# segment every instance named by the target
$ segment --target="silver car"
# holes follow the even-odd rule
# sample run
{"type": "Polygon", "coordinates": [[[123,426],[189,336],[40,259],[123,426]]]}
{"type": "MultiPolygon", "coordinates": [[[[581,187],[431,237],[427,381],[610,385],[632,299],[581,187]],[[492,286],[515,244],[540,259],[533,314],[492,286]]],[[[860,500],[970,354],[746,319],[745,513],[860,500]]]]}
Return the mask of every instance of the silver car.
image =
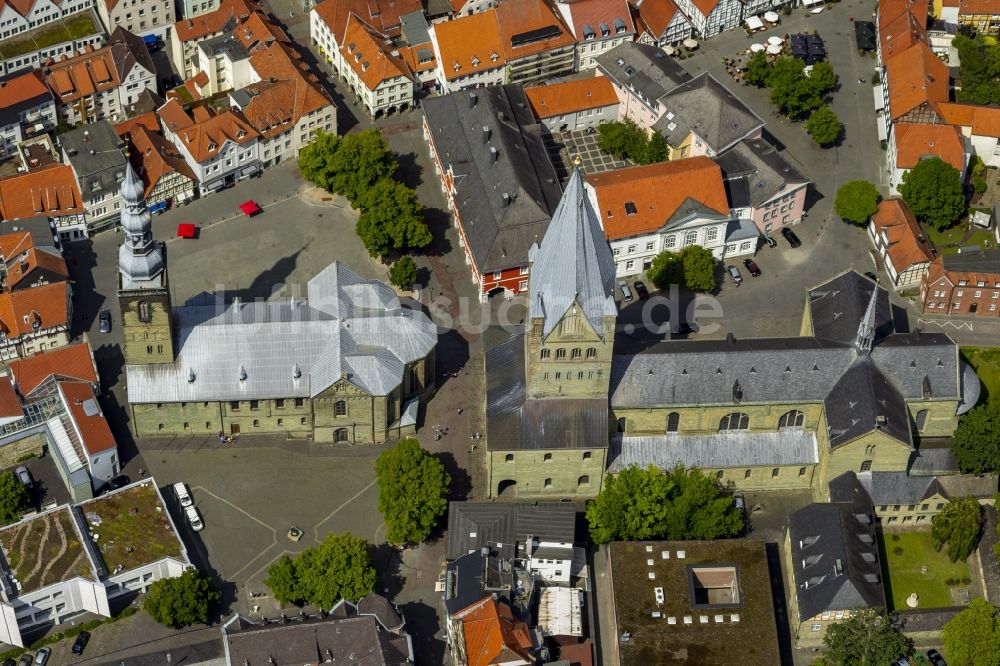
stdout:
{"type": "Polygon", "coordinates": [[[742,276],[740,272],[736,267],[732,265],[726,266],[726,270],[735,285],[739,286],[743,280],[742,276]]]}
{"type": "Polygon", "coordinates": [[[33,485],[34,480],[29,470],[23,466],[18,466],[15,471],[17,477],[25,487],[30,489],[33,485]]]}

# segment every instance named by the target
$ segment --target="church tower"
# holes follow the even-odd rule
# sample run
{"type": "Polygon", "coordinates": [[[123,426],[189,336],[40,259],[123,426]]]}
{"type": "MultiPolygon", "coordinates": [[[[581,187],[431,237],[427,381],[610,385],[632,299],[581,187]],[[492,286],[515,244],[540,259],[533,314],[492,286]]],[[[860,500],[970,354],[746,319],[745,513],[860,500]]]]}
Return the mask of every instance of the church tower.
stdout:
{"type": "Polygon", "coordinates": [[[143,183],[134,170],[130,162],[126,161],[126,173],[120,189],[125,204],[121,216],[121,223],[125,238],[119,252],[119,277],[118,298],[121,312],[124,340],[124,355],[126,364],[174,363],[174,355],[171,322],[171,307],[163,246],[152,238],[150,214],[145,200],[143,183]]]}
{"type": "Polygon", "coordinates": [[[615,262],[598,217],[587,195],[580,171],[576,171],[571,177],[540,246],[533,246],[530,253],[529,316],[525,339],[527,396],[534,399],[559,398],[593,398],[608,399],[610,374],[617,310],[614,298],[615,262]]]}

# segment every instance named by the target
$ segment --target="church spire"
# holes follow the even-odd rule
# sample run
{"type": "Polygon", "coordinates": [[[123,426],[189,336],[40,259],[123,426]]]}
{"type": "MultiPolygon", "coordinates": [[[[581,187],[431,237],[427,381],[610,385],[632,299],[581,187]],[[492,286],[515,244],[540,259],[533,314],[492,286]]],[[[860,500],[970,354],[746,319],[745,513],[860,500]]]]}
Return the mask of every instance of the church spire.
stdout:
{"type": "Polygon", "coordinates": [[[879,287],[875,285],[868,305],[864,316],[859,325],[855,345],[857,353],[866,355],[870,353],[874,342],[876,321],[876,305],[879,291],[879,287]]]}
{"type": "Polygon", "coordinates": [[[145,283],[159,288],[164,267],[162,248],[152,237],[151,218],[145,199],[145,186],[135,171],[130,160],[126,160],[126,173],[120,189],[125,204],[121,214],[121,225],[126,237],[119,250],[119,270],[123,282],[133,287],[141,288],[145,283]]]}

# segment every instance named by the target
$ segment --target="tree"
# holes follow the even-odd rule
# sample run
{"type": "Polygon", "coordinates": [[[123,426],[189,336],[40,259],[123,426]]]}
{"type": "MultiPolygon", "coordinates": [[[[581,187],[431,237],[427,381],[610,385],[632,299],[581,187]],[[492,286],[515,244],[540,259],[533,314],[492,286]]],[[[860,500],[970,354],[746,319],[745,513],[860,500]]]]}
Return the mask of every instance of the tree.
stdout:
{"type": "Polygon", "coordinates": [[[836,89],[838,82],[838,78],[829,62],[820,62],[815,64],[807,77],[810,85],[817,95],[824,96],[836,89]]]}
{"type": "Polygon", "coordinates": [[[338,135],[321,130],[317,130],[312,141],[300,151],[298,165],[303,178],[328,191],[332,190],[332,178],[334,174],[333,159],[340,146],[341,139],[338,135]]]}
{"type": "Polygon", "coordinates": [[[853,180],[845,183],[838,189],[835,201],[835,210],[837,215],[846,221],[865,226],[870,218],[877,211],[880,195],[876,187],[868,181],[860,180],[853,180]]]}
{"type": "Polygon", "coordinates": [[[733,497],[723,492],[716,480],[695,469],[688,470],[679,466],[671,471],[662,471],[651,465],[647,470],[636,467],[626,468],[616,476],[607,478],[603,489],[586,510],[591,538],[599,544],[615,540],[642,540],[659,539],[674,540],[727,538],[739,535],[744,527],[743,516],[735,506],[733,497]]]}
{"type": "Polygon", "coordinates": [[[663,135],[654,130],[651,135],[643,151],[642,158],[637,161],[641,164],[652,164],[662,162],[667,160],[669,156],[669,147],[663,135]]]}
{"type": "Polygon", "coordinates": [[[716,279],[718,263],[711,251],[699,245],[689,245],[681,250],[679,254],[683,269],[684,285],[691,291],[703,293],[712,291],[717,285],[716,279]]]}
{"type": "Polygon", "coordinates": [[[370,128],[361,132],[344,136],[332,160],[334,172],[332,179],[333,190],[345,196],[355,207],[361,197],[377,183],[391,177],[398,168],[397,160],[378,128],[370,128]]]}
{"type": "Polygon", "coordinates": [[[395,286],[405,290],[411,289],[416,280],[417,270],[416,264],[412,258],[408,256],[403,256],[394,262],[390,268],[389,273],[390,282],[395,286]]]}
{"type": "Polygon", "coordinates": [[[983,515],[979,504],[971,495],[964,498],[951,498],[941,512],[933,518],[931,534],[935,546],[939,551],[946,543],[949,558],[954,562],[967,559],[976,548],[982,531],[983,515]]]}
{"type": "Polygon", "coordinates": [[[834,112],[828,106],[824,104],[811,113],[806,124],[806,131],[819,145],[825,147],[831,145],[837,141],[843,130],[843,126],[834,112]]]}
{"type": "Polygon", "coordinates": [[[304,597],[299,590],[294,561],[287,554],[281,556],[268,570],[268,576],[263,582],[272,592],[279,603],[285,605],[293,603],[304,597]]]}
{"type": "Polygon", "coordinates": [[[1000,406],[992,402],[977,407],[962,416],[952,438],[951,449],[962,472],[979,475],[1000,470],[1000,406]]]}
{"type": "Polygon", "coordinates": [[[301,551],[295,559],[284,556],[270,567],[265,583],[281,604],[306,602],[324,609],[330,609],[341,599],[355,602],[373,590],[377,576],[371,562],[366,539],[353,537],[347,532],[340,534],[331,533],[318,545],[301,551]]]}
{"type": "Polygon", "coordinates": [[[149,586],[143,606],[149,615],[158,623],[173,629],[178,629],[195,624],[207,624],[209,608],[220,600],[220,595],[208,577],[193,568],[188,568],[177,578],[165,578],[154,582],[149,586]]]}
{"type": "Polygon", "coordinates": [[[28,508],[30,499],[26,488],[13,472],[0,475],[0,525],[5,525],[18,520],[24,511],[28,508]]]}
{"type": "Polygon", "coordinates": [[[770,66],[767,55],[763,50],[753,54],[746,63],[746,69],[743,76],[744,80],[753,85],[760,87],[766,86],[770,76],[770,66]]]}
{"type": "Polygon", "coordinates": [[[826,656],[827,661],[834,666],[885,666],[912,652],[912,641],[900,632],[886,616],[872,609],[867,609],[855,613],[849,618],[831,625],[827,630],[823,640],[828,650],[826,656]]]}
{"type": "Polygon", "coordinates": [[[668,289],[671,284],[683,285],[684,281],[684,274],[683,265],[677,253],[664,250],[651,260],[651,264],[647,272],[648,279],[660,290],[668,289]]]}
{"type": "Polygon", "coordinates": [[[958,100],[980,104],[1000,104],[1000,49],[995,42],[990,42],[985,35],[979,35],[973,39],[963,35],[957,35],[952,43],[959,55],[962,88],[957,92],[958,100]]]}
{"type": "Polygon", "coordinates": [[[937,229],[943,229],[953,226],[965,212],[966,202],[960,173],[957,169],[937,157],[922,160],[912,169],[903,175],[902,183],[899,187],[899,192],[907,205],[916,217],[937,229]]]}
{"type": "Polygon", "coordinates": [[[372,257],[385,256],[391,250],[403,251],[425,247],[433,241],[433,237],[423,218],[423,208],[417,199],[415,191],[392,179],[384,178],[365,191],[357,202],[362,211],[356,225],[356,231],[372,257]]]}
{"type": "Polygon", "coordinates": [[[379,488],[378,507],[386,523],[386,538],[391,544],[422,543],[430,534],[447,509],[447,495],[452,481],[440,460],[422,448],[416,439],[404,439],[393,448],[381,454],[376,461],[375,467],[379,488]]]}
{"type": "Polygon", "coordinates": [[[771,90],[770,95],[771,102],[783,113],[792,118],[797,118],[817,108],[823,104],[822,95],[819,91],[821,86],[814,83],[804,73],[805,64],[803,60],[789,56],[777,58],[772,64],[768,84],[771,90]]]}
{"type": "Polygon", "coordinates": [[[956,615],[943,626],[943,640],[949,663],[959,666],[995,666],[1000,663],[1000,626],[996,617],[997,608],[981,597],[972,600],[968,607],[956,615]]]}
{"type": "Polygon", "coordinates": [[[598,126],[598,146],[602,151],[623,159],[627,159],[638,164],[650,164],[665,161],[669,155],[669,148],[663,136],[654,131],[650,136],[631,119],[626,120],[603,123],[598,126]]]}

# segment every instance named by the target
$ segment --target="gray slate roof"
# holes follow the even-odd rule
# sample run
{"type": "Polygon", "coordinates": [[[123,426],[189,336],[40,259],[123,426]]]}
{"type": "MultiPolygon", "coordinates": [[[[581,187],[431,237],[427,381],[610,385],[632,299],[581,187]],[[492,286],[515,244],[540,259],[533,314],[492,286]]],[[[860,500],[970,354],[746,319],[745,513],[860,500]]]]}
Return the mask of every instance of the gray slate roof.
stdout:
{"type": "Polygon", "coordinates": [[[294,619],[287,623],[273,622],[262,625],[237,615],[222,627],[223,641],[228,663],[243,666],[298,666],[311,663],[363,663],[375,666],[403,666],[412,660],[412,648],[409,637],[403,633],[395,633],[382,626],[376,615],[360,613],[353,604],[342,601],[326,618],[313,617],[303,620],[294,619]]]}
{"type": "Polygon", "coordinates": [[[124,144],[109,121],[104,120],[94,123],[89,123],[59,135],[58,139],[77,177],[83,199],[88,200],[101,193],[117,194],[120,184],[124,178],[127,161],[123,153],[124,144]]]}
{"type": "MultiPolygon", "coordinates": [[[[696,405],[725,405],[824,402],[834,447],[876,427],[876,415],[885,415],[888,434],[909,443],[909,416],[904,400],[954,400],[960,398],[958,349],[952,340],[943,334],[894,333],[891,318],[881,319],[888,307],[876,309],[880,334],[869,357],[856,352],[853,342],[873,286],[871,281],[852,272],[837,277],[810,292],[812,320],[818,337],[802,337],[738,340],[669,341],[652,347],[638,354],[616,354],[612,362],[611,403],[615,408],[696,405]]],[[[883,289],[879,288],[879,302],[889,303],[883,289]]]]}
{"type": "Polygon", "coordinates": [[[541,241],[562,193],[557,175],[541,136],[541,127],[533,115],[521,85],[498,85],[426,99],[423,103],[425,119],[436,152],[444,168],[453,171],[456,192],[454,199],[468,245],[479,271],[485,273],[508,268],[527,265],[530,246],[541,241]]]}
{"type": "Polygon", "coordinates": [[[528,399],[526,393],[523,327],[514,327],[513,332],[491,327],[486,333],[485,367],[487,382],[487,431],[488,445],[491,450],[545,449],[602,449],[608,447],[608,404],[606,399],[528,399]]]}
{"type": "Polygon", "coordinates": [[[604,318],[617,316],[617,310],[613,294],[616,269],[614,258],[598,217],[584,188],[581,172],[577,170],[572,174],[539,248],[532,253],[529,314],[531,318],[543,317],[543,338],[551,332],[569,309],[576,303],[600,337],[604,336],[604,318]]]}
{"type": "Polygon", "coordinates": [[[964,251],[959,254],[943,255],[944,268],[948,271],[963,272],[988,273],[1000,275],[1000,250],[995,249],[990,251],[964,251]]]}
{"type": "Polygon", "coordinates": [[[705,72],[675,88],[658,99],[667,112],[653,125],[654,129],[662,134],[671,145],[677,145],[684,141],[691,132],[697,133],[714,153],[720,153],[764,125],[764,121],[714,77],[705,72]]]}
{"type": "Polygon", "coordinates": [[[714,158],[722,170],[731,198],[730,202],[735,208],[750,205],[757,207],[770,200],[788,184],[809,182],[806,178],[794,167],[766,140],[760,139],[745,139],[714,158]]]}
{"type": "Polygon", "coordinates": [[[596,57],[597,65],[600,71],[620,87],[626,87],[642,98],[650,107],[655,107],[657,100],[692,77],[673,59],[666,56],[663,50],[657,47],[636,42],[627,41],[596,57]]]}
{"type": "Polygon", "coordinates": [[[22,231],[29,232],[36,248],[57,254],[61,252],[61,244],[51,222],[46,216],[39,215],[27,218],[0,221],[0,234],[7,234],[22,231]]]}
{"type": "Polygon", "coordinates": [[[136,403],[313,397],[343,378],[369,395],[385,396],[401,383],[405,365],[426,356],[437,342],[436,327],[424,313],[401,307],[392,290],[380,282],[365,280],[336,261],[308,282],[308,302],[296,301],[211,303],[211,296],[197,304],[175,308],[177,354],[174,364],[127,365],[128,401],[136,403]],[[240,379],[241,369],[245,371],[245,379],[240,379]]]}
{"type": "Polygon", "coordinates": [[[793,580],[798,601],[799,620],[804,621],[826,611],[872,608],[885,610],[885,597],[878,560],[878,552],[870,502],[862,491],[854,495],[853,501],[824,504],[810,504],[791,515],[789,527],[793,580]]]}
{"type": "Polygon", "coordinates": [[[851,501],[857,492],[856,485],[861,485],[873,505],[900,505],[905,506],[917,504],[937,493],[946,494],[935,476],[908,476],[906,472],[861,472],[857,474],[850,470],[829,482],[831,501],[851,501]]]}
{"type": "Polygon", "coordinates": [[[476,502],[449,502],[447,559],[456,559],[468,553],[488,547],[508,557],[514,554],[514,544],[524,544],[531,535],[547,542],[576,543],[576,507],[573,503],[553,502],[490,502],[480,501],[476,502]]]}
{"type": "Polygon", "coordinates": [[[681,436],[677,435],[632,436],[616,437],[611,445],[609,472],[617,473],[631,466],[644,468],[652,464],[662,469],[673,469],[677,464],[707,470],[740,467],[766,467],[818,464],[819,457],[815,432],[790,427],[777,432],[758,432],[738,431],[706,435],[681,436]]]}

